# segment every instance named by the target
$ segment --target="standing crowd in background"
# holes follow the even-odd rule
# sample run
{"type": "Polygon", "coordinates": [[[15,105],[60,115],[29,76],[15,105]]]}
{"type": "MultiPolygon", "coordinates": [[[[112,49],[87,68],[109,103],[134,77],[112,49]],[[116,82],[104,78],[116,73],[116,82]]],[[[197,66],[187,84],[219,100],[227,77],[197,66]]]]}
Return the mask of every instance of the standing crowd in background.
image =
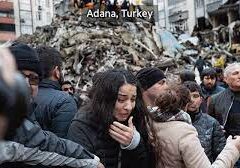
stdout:
{"type": "Polygon", "coordinates": [[[200,56],[193,68],[199,70],[201,83],[197,84],[194,71],[185,70],[179,73],[179,79],[171,81],[164,72],[156,67],[144,67],[135,74],[125,69],[113,69],[96,73],[92,78],[93,85],[89,89],[89,100],[83,103],[73,81],[64,80],[62,60],[60,52],[49,46],[40,45],[35,48],[23,43],[14,42],[9,46],[0,50],[0,168],[31,168],[58,167],[114,168],[236,168],[240,168],[240,110],[240,63],[237,62],[227,65],[220,60],[212,67],[207,67],[205,62],[200,56]]]}

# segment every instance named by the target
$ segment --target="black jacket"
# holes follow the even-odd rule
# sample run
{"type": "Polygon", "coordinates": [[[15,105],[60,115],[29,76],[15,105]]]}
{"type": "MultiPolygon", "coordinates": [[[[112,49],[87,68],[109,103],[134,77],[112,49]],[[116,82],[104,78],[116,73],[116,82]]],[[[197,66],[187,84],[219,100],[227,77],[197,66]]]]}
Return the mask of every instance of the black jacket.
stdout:
{"type": "Polygon", "coordinates": [[[193,114],[190,113],[193,125],[196,129],[198,133],[198,136],[200,140],[201,144],[204,149],[206,154],[211,162],[213,163],[219,154],[220,154],[224,147],[226,143],[226,141],[223,130],[222,130],[220,125],[218,121],[212,117],[207,114],[200,112],[199,113],[193,114]]]}
{"type": "Polygon", "coordinates": [[[38,94],[35,99],[37,106],[34,113],[35,113],[36,119],[42,128],[42,129],[50,131],[54,133],[60,137],[65,138],[71,121],[77,111],[77,107],[75,102],[73,98],[68,94],[62,91],[60,91],[61,88],[58,82],[53,81],[45,79],[44,80],[40,82],[38,94]]]}
{"type": "Polygon", "coordinates": [[[209,114],[218,120],[221,125],[225,126],[225,125],[227,121],[227,117],[232,105],[234,98],[234,93],[228,88],[216,95],[214,95],[209,98],[208,109],[208,114],[209,114]]]}
{"type": "Polygon", "coordinates": [[[195,68],[196,67],[199,69],[203,69],[203,68],[206,64],[204,60],[201,58],[202,59],[198,59],[195,64],[195,68]]]}
{"type": "Polygon", "coordinates": [[[121,168],[150,168],[154,160],[149,160],[150,154],[149,156],[148,148],[142,137],[140,143],[136,149],[132,150],[122,150],[119,143],[110,137],[107,130],[103,130],[100,125],[95,122],[91,118],[92,113],[82,112],[78,112],[74,118],[69,129],[68,136],[69,139],[81,144],[87,149],[91,152],[98,156],[106,168],[117,168],[120,160],[121,162],[121,168]]]}

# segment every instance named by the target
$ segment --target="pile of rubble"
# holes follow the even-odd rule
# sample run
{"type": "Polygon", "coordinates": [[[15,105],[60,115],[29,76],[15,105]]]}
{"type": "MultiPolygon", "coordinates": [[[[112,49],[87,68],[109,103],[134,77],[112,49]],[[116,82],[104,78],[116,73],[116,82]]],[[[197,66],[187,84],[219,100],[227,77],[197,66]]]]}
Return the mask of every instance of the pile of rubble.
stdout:
{"type": "Polygon", "coordinates": [[[164,70],[169,78],[175,79],[178,72],[184,69],[192,69],[197,57],[200,53],[206,57],[217,52],[224,52],[225,50],[215,46],[207,45],[204,48],[199,45],[199,39],[196,37],[190,37],[186,35],[178,36],[177,40],[174,35],[164,30],[156,30],[152,23],[148,21],[139,19],[134,22],[127,22],[120,19],[117,20],[109,18],[105,20],[100,20],[96,18],[86,18],[86,16],[78,11],[73,10],[68,12],[64,15],[55,17],[51,25],[37,28],[36,32],[32,35],[27,35],[21,36],[18,40],[28,43],[34,46],[43,44],[54,47],[60,51],[64,60],[63,70],[65,79],[73,82],[80,93],[85,94],[91,84],[92,86],[91,79],[95,73],[114,68],[126,68],[134,73],[144,67],[154,66],[164,70]]]}
{"type": "Polygon", "coordinates": [[[87,86],[91,85],[91,79],[94,74],[98,72],[113,68],[124,68],[134,72],[139,71],[142,67],[155,66],[164,69],[171,67],[176,67],[177,65],[175,60],[169,57],[164,57],[162,54],[162,45],[160,41],[160,38],[151,22],[142,20],[138,22],[128,22],[117,20],[97,21],[99,20],[93,18],[91,19],[81,18],[84,17],[77,12],[69,12],[64,16],[60,16],[56,17],[51,25],[37,28],[36,32],[32,35],[26,35],[22,36],[17,40],[26,42],[34,46],[44,44],[57,48],[62,54],[64,61],[64,75],[67,80],[73,81],[79,90],[86,91],[87,86]]]}

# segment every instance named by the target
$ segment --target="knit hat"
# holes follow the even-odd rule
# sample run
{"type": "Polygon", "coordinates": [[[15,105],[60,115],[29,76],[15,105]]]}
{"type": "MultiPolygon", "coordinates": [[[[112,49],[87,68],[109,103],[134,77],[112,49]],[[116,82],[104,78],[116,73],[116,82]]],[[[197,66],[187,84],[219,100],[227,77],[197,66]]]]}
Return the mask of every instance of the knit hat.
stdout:
{"type": "Polygon", "coordinates": [[[165,78],[166,78],[166,77],[162,71],[160,69],[156,68],[144,68],[140,70],[136,75],[137,78],[140,83],[142,88],[145,90],[146,90],[152,86],[159,81],[165,78]]]}
{"type": "Polygon", "coordinates": [[[26,44],[20,43],[16,43],[9,47],[9,49],[15,58],[17,64],[18,70],[30,70],[36,73],[41,77],[42,73],[41,67],[40,66],[40,62],[36,52],[33,48],[30,47],[26,44]]]}

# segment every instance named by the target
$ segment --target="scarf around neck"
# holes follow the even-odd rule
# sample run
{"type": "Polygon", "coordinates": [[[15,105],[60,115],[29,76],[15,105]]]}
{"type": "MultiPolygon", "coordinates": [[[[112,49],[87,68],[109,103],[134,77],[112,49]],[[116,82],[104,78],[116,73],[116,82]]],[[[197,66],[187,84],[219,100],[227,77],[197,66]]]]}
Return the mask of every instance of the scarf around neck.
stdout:
{"type": "Polygon", "coordinates": [[[185,122],[189,124],[192,124],[191,118],[189,114],[186,112],[182,110],[178,110],[176,113],[166,112],[160,112],[158,109],[158,107],[148,107],[148,110],[151,117],[154,121],[159,122],[164,122],[177,121],[181,121],[185,122]]]}

